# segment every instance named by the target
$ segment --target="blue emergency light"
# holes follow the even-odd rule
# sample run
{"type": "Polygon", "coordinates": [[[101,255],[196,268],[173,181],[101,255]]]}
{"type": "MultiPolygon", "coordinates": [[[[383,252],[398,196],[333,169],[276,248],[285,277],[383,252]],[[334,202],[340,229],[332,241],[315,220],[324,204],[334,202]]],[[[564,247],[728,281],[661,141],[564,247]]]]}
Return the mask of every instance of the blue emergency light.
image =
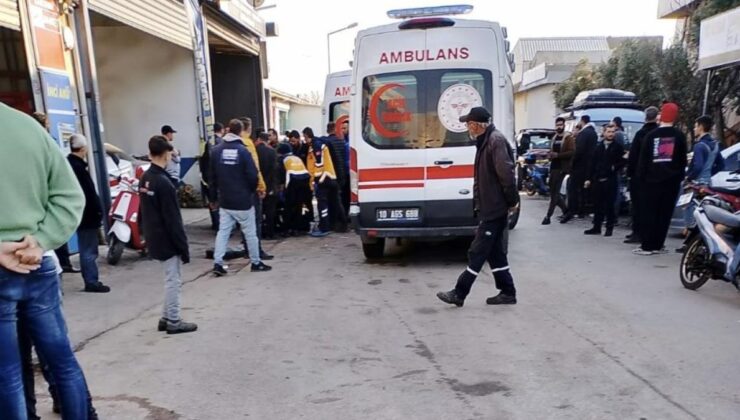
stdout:
{"type": "Polygon", "coordinates": [[[454,5],[429,7],[402,9],[397,9],[388,11],[387,14],[390,18],[397,19],[404,19],[439,16],[454,15],[467,14],[473,11],[473,6],[461,4],[459,5],[454,5]]]}

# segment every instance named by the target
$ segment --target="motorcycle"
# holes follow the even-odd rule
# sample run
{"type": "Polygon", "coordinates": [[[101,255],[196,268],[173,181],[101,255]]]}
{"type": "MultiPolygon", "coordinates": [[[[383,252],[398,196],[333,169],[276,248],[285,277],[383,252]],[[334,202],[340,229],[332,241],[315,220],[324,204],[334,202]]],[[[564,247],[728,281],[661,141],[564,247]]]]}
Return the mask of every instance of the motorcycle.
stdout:
{"type": "Polygon", "coordinates": [[[687,191],[679,200],[679,205],[689,199],[697,206],[693,213],[695,224],[685,242],[686,246],[680,264],[680,278],[684,287],[690,290],[696,290],[703,286],[709,279],[720,280],[732,283],[740,291],[737,270],[740,254],[736,256],[736,250],[740,244],[740,177],[732,177],[738,173],[732,173],[729,179],[720,178],[718,183],[712,182],[709,187],[692,187],[695,191],[687,191]]]}
{"type": "Polygon", "coordinates": [[[533,153],[529,153],[524,157],[523,188],[526,192],[528,196],[533,196],[538,193],[544,196],[548,196],[550,192],[547,184],[547,180],[549,173],[549,164],[537,164],[537,155],[533,153]]]}
{"type": "Polygon", "coordinates": [[[146,243],[143,237],[140,224],[139,211],[140,200],[139,189],[139,180],[126,177],[118,177],[118,183],[120,190],[112,204],[109,215],[109,219],[111,228],[108,234],[108,245],[107,262],[111,265],[117,265],[123,254],[125,248],[129,248],[137,251],[144,255],[145,251],[146,243]]]}

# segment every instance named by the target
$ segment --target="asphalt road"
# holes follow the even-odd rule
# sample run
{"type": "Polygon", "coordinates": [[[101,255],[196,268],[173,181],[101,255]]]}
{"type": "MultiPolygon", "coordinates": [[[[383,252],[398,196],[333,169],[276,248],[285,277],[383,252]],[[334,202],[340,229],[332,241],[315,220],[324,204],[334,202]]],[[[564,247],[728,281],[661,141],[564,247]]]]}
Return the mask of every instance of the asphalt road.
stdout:
{"type": "MultiPolygon", "coordinates": [[[[495,294],[490,274],[482,274],[463,308],[450,307],[436,300],[435,292],[450,289],[465,264],[465,242],[403,246],[383,263],[367,264],[354,234],[290,240],[270,245],[277,256],[274,272],[254,274],[247,271],[218,279],[192,272],[183,296],[185,318],[199,323],[197,333],[171,337],[157,332],[158,307],[133,313],[129,319],[87,339],[78,354],[103,419],[118,419],[570,419],[740,419],[740,365],[736,360],[740,344],[740,295],[729,285],[712,282],[695,293],[683,289],[678,278],[678,254],[638,258],[621,242],[626,232],[618,230],[614,238],[583,237],[587,222],[540,227],[545,201],[525,198],[522,219],[510,239],[510,260],[519,294],[518,306],[487,307],[485,297],[495,294]]],[[[138,304],[135,289],[128,289],[132,304],[138,304]]],[[[39,384],[38,391],[48,412],[48,401],[39,384]]],[[[144,299],[158,299],[157,293],[148,290],[144,299]]],[[[195,262],[201,271],[208,262],[195,262]]],[[[75,321],[69,323],[74,337],[75,321]]]]}

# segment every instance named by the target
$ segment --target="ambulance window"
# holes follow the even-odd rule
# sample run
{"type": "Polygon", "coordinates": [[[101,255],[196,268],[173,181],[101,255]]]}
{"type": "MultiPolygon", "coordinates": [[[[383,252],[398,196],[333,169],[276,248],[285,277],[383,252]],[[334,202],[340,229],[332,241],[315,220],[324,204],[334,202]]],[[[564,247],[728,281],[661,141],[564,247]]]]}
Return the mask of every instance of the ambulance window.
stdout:
{"type": "Polygon", "coordinates": [[[428,111],[433,114],[429,116],[427,148],[472,146],[475,142],[470,139],[464,123],[459,123],[459,117],[463,111],[476,106],[483,106],[492,112],[492,101],[491,72],[484,70],[459,70],[455,71],[446,71],[437,76],[438,78],[431,83],[428,111]]]}
{"type": "Polygon", "coordinates": [[[340,117],[344,116],[348,116],[350,111],[350,101],[345,101],[343,102],[335,102],[330,104],[329,117],[329,121],[336,122],[340,117]]]}
{"type": "Polygon", "coordinates": [[[366,141],[373,146],[380,149],[411,149],[424,147],[422,136],[425,120],[425,115],[420,109],[418,93],[418,79],[414,73],[393,73],[366,77],[363,82],[363,136],[366,141]]]}

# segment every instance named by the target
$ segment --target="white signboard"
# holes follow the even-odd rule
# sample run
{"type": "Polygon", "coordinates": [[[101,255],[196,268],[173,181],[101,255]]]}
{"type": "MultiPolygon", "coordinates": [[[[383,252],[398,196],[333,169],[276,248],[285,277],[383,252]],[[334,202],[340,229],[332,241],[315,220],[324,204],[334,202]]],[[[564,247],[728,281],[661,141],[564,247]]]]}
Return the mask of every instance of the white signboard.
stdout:
{"type": "Polygon", "coordinates": [[[699,69],[702,70],[730,65],[736,63],[740,63],[740,7],[731,10],[713,17],[706,19],[701,22],[701,26],[699,60],[699,69]]]}

